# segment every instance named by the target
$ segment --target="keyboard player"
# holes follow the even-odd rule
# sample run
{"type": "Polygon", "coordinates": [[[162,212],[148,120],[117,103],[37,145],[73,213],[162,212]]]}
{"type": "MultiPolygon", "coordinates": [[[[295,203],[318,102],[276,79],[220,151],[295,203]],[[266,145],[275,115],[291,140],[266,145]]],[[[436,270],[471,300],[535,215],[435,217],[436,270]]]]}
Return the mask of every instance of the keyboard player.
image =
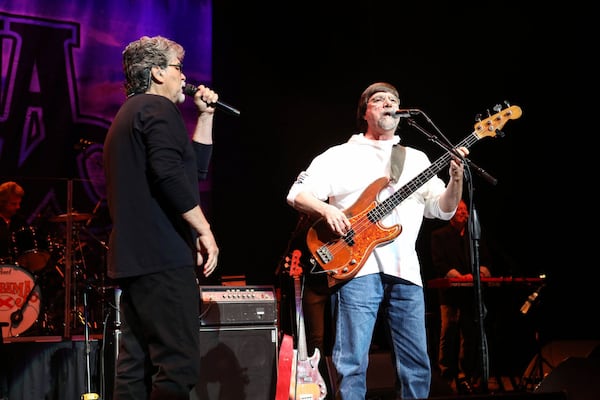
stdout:
{"type": "MultiPolygon", "coordinates": [[[[440,375],[457,394],[472,394],[478,382],[480,371],[478,354],[479,344],[478,324],[476,318],[478,310],[474,291],[470,289],[456,290],[449,288],[438,288],[438,294],[440,313],[440,333],[437,359],[440,375]]],[[[465,202],[461,200],[455,214],[447,224],[433,231],[431,235],[431,260],[437,278],[451,278],[463,280],[472,280],[472,264],[470,254],[470,237],[468,226],[469,211],[465,202]]],[[[479,269],[480,277],[485,278],[491,277],[491,258],[485,242],[480,239],[478,248],[480,264],[479,269]]]]}

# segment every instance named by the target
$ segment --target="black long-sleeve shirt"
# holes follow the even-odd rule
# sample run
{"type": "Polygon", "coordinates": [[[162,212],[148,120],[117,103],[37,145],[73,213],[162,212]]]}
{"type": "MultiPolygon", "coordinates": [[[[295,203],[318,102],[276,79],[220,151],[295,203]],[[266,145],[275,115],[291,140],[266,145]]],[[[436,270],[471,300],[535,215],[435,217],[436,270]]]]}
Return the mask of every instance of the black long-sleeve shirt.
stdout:
{"type": "Polygon", "coordinates": [[[200,204],[198,180],[206,178],[212,153],[212,145],[205,145],[191,141],[178,106],[165,97],[151,94],[138,94],[127,99],[116,115],[106,137],[104,145],[104,165],[107,188],[107,198],[112,224],[107,262],[108,276],[113,279],[136,276],[174,268],[195,265],[196,258],[195,233],[181,215],[200,204]]]}

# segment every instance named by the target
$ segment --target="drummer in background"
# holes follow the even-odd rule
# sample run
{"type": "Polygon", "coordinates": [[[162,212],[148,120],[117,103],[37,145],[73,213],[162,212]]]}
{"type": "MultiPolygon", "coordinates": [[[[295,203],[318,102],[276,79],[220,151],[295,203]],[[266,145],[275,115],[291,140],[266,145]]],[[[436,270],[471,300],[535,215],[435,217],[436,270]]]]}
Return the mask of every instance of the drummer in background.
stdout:
{"type": "Polygon", "coordinates": [[[24,217],[18,213],[20,209],[22,200],[25,194],[24,190],[18,183],[11,181],[0,184],[0,263],[5,264],[14,263],[13,246],[12,233],[17,231],[27,225],[24,217]]]}

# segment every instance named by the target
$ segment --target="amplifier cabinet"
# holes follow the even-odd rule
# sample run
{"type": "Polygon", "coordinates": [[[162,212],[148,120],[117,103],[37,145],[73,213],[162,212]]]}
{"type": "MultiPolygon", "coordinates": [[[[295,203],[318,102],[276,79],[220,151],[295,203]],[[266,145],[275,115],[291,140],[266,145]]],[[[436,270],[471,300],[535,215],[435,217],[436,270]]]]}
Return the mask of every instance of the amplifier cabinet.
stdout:
{"type": "Polygon", "coordinates": [[[255,327],[244,326],[200,327],[200,340],[201,360],[199,380],[190,394],[190,400],[270,400],[274,399],[277,375],[276,367],[278,334],[276,326],[268,326],[260,325],[255,327]]]}
{"type": "Polygon", "coordinates": [[[200,286],[201,307],[200,322],[200,326],[242,325],[246,324],[251,325],[257,324],[276,325],[277,319],[277,307],[274,287],[266,285],[262,286],[200,286]]]}

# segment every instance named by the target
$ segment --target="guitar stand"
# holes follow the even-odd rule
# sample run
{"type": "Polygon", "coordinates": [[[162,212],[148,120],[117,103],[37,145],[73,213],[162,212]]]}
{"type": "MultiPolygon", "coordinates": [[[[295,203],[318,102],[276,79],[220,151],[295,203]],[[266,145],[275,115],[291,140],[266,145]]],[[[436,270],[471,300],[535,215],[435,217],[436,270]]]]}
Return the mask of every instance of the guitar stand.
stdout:
{"type": "MultiPolygon", "coordinates": [[[[536,326],[534,332],[535,338],[536,354],[526,369],[521,379],[519,389],[522,391],[534,391],[541,383],[545,376],[544,370],[546,366],[551,370],[555,367],[543,357],[541,341],[539,331],[536,326]]],[[[521,312],[525,315],[534,307],[536,307],[539,302],[539,294],[544,285],[536,290],[536,296],[533,298],[530,296],[521,310],[521,312]]]]}
{"type": "Polygon", "coordinates": [[[555,367],[543,357],[541,342],[539,338],[539,332],[535,331],[536,350],[536,354],[526,370],[521,380],[519,388],[521,391],[530,392],[528,391],[534,392],[541,383],[545,376],[544,369],[546,366],[551,370],[555,367]]]}

